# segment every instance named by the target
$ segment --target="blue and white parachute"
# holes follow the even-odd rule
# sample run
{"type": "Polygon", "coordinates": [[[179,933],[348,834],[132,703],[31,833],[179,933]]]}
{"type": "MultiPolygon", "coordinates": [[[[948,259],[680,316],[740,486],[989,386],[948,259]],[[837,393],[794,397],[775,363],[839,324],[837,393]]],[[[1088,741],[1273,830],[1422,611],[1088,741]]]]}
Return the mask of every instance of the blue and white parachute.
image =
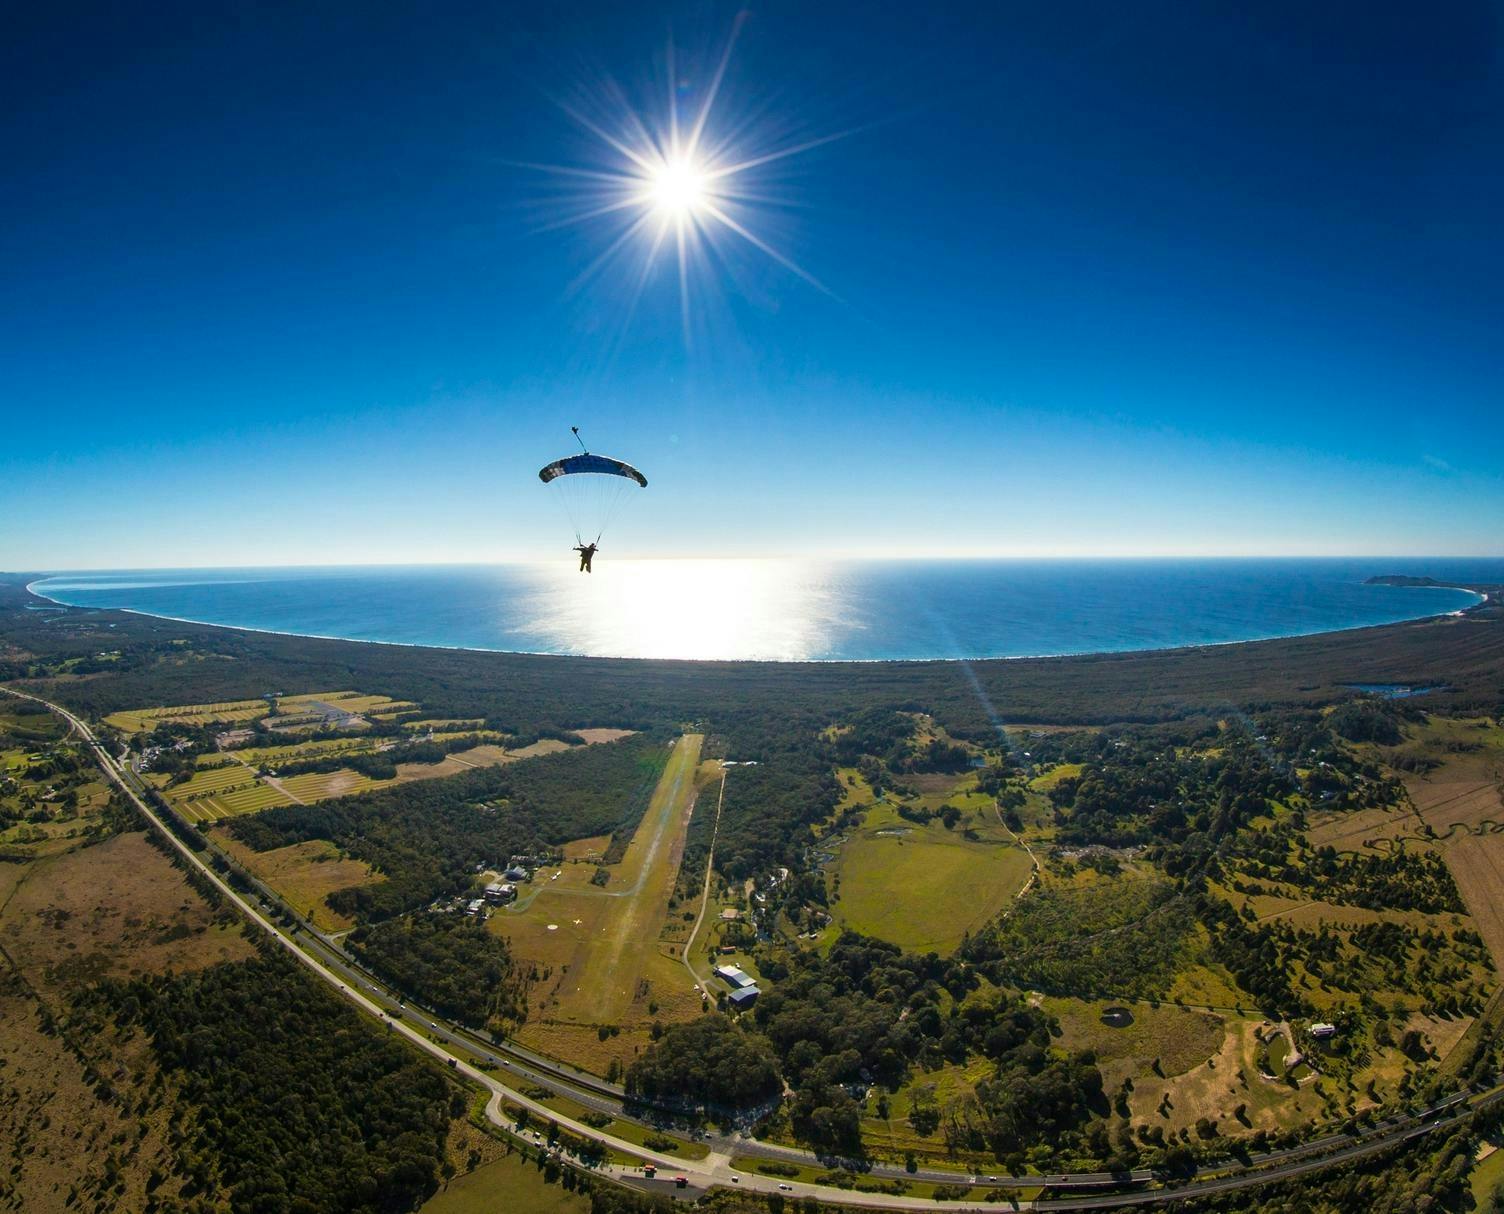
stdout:
{"type": "MultiPolygon", "coordinates": [[[[558,459],[540,468],[539,477],[565,509],[579,544],[598,542],[624,499],[638,488],[647,488],[647,478],[637,469],[624,461],[583,450],[577,454],[558,459]]],[[[573,428],[577,438],[579,428],[573,428]]]]}

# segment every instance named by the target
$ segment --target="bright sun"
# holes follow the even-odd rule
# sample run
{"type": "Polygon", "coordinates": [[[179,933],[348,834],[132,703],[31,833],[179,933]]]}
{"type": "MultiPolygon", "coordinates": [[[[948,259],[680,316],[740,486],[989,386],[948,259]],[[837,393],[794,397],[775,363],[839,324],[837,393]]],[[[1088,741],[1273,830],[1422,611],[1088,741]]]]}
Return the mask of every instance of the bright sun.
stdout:
{"type": "Polygon", "coordinates": [[[788,143],[778,138],[779,124],[742,121],[732,124],[736,139],[716,133],[711,120],[742,20],[739,16],[717,63],[704,72],[671,72],[666,109],[635,110],[615,85],[584,97],[584,105],[561,101],[564,110],[613,154],[608,165],[528,165],[572,184],[560,197],[549,199],[549,214],[542,230],[578,224],[601,224],[616,231],[578,278],[576,286],[594,277],[630,248],[641,256],[625,307],[630,316],[660,259],[676,259],[681,321],[687,346],[689,339],[691,281],[726,266],[726,248],[735,241],[744,242],[823,293],[825,286],[763,236],[759,221],[790,204],[769,167],[843,136],[839,133],[788,143]],[[697,97],[694,106],[681,113],[680,93],[697,97]]]}
{"type": "Polygon", "coordinates": [[[663,162],[654,168],[646,183],[645,198],[657,210],[669,217],[684,218],[701,208],[707,200],[705,171],[686,156],[663,162]]]}

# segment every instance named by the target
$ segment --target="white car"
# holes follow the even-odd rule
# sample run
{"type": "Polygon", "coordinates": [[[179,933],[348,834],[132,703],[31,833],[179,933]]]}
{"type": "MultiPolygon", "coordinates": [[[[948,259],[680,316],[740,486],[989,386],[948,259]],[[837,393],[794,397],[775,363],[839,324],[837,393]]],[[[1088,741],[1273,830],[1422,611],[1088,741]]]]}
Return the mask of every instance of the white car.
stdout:
{"type": "Polygon", "coordinates": [[[792,1186],[786,1183],[779,1183],[778,1188],[783,1191],[792,1191],[792,1186]]]}

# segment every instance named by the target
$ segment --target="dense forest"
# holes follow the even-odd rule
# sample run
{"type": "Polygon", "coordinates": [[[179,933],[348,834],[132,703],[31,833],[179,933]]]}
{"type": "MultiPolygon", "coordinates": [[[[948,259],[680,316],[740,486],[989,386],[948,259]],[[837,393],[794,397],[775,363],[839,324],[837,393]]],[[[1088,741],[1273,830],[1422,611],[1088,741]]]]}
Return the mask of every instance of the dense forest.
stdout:
{"type": "Polygon", "coordinates": [[[407,997],[417,999],[443,1016],[476,1029],[493,1028],[505,1032],[526,1019],[527,976],[518,973],[504,939],[488,930],[479,920],[453,915],[420,913],[410,917],[357,928],[346,938],[346,946],[362,963],[407,997]]]}
{"type": "Polygon", "coordinates": [[[436,1189],[450,1120],[464,1112],[464,1095],[433,1065],[372,1027],[345,1003],[299,972],[293,962],[270,956],[246,962],[224,963],[192,974],[110,982],[79,997],[80,1010],[147,1033],[157,1060],[181,1092],[172,1117],[180,1169],[201,1193],[227,1192],[231,1208],[263,1214],[301,1214],[306,1211],[394,1212],[414,1209],[436,1189]]]}
{"type": "Polygon", "coordinates": [[[657,1103],[676,1100],[720,1110],[746,1109],[777,1096],[782,1087],[770,1043],[758,1036],[740,1031],[726,1018],[714,1013],[666,1029],[661,1039],[651,1045],[629,1070],[625,1084],[628,1095],[657,1103]]]}

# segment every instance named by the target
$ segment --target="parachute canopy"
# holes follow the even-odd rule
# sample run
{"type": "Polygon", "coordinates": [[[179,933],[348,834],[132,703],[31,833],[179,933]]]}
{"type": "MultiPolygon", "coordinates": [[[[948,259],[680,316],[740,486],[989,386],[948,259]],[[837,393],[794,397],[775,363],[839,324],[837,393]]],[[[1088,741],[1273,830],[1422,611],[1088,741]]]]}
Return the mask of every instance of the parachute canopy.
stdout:
{"type": "Polygon", "coordinates": [[[625,477],[635,481],[642,487],[647,487],[647,480],[643,474],[631,465],[616,459],[586,452],[557,460],[543,467],[539,473],[540,480],[549,483],[560,477],[581,474],[594,474],[625,477]]]}
{"type": "Polygon", "coordinates": [[[598,542],[624,498],[635,486],[645,488],[648,480],[638,469],[620,460],[584,451],[578,454],[555,460],[539,470],[539,478],[560,501],[575,532],[577,543],[598,542]]]}

